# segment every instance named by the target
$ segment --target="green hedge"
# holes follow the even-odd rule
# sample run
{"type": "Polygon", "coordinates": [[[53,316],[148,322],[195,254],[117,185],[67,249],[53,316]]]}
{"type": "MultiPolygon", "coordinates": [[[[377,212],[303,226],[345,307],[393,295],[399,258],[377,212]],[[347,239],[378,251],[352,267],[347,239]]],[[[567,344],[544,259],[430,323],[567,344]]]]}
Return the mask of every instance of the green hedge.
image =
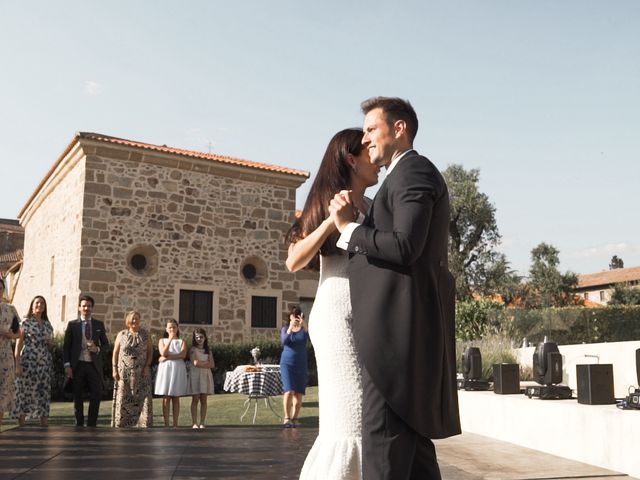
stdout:
{"type": "Polygon", "coordinates": [[[640,340],[640,306],[611,306],[595,308],[571,307],[538,309],[506,308],[499,304],[485,300],[458,302],[456,306],[456,338],[463,341],[476,340],[497,334],[511,339],[520,345],[525,337],[528,342],[535,343],[543,340],[545,336],[559,344],[572,344],[610,342],[640,340]]]}
{"type": "MultiPolygon", "coordinates": [[[[214,344],[212,349],[216,366],[213,372],[216,392],[222,392],[226,372],[232,370],[239,365],[252,363],[251,349],[257,346],[261,351],[259,360],[263,363],[279,364],[282,347],[279,340],[270,340],[263,339],[231,344],[214,344]]],[[[51,385],[53,401],[71,400],[72,395],[63,391],[65,380],[62,356],[63,334],[56,334],[52,348],[53,366],[51,385]]],[[[104,382],[103,399],[111,399],[113,390],[112,367],[111,359],[112,351],[111,347],[103,352],[103,370],[104,382]]],[[[317,371],[313,346],[308,341],[307,345],[308,359],[308,385],[313,386],[317,385],[317,371]]],[[[157,348],[157,339],[154,334],[153,339],[154,356],[152,367],[154,371],[157,367],[159,355],[157,348]]],[[[183,336],[189,346],[192,339],[183,336]]]]}

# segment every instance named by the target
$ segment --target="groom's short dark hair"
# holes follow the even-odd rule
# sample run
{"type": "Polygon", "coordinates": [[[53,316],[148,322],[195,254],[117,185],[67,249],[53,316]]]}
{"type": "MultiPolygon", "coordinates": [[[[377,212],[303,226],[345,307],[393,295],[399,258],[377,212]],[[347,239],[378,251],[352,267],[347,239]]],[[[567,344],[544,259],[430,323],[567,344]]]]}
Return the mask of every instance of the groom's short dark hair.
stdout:
{"type": "Polygon", "coordinates": [[[382,97],[372,97],[362,102],[361,107],[362,111],[365,115],[370,111],[377,108],[381,108],[384,112],[386,117],[387,123],[391,126],[398,120],[402,120],[406,122],[407,133],[410,141],[412,144],[418,130],[418,119],[415,111],[409,101],[394,97],[382,97]]]}

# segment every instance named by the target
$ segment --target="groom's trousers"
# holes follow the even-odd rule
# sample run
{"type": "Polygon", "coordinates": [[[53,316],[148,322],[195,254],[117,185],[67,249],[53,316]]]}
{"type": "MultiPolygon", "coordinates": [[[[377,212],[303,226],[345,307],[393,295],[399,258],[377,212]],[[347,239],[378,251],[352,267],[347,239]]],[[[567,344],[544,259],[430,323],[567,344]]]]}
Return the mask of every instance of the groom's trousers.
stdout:
{"type": "Polygon", "coordinates": [[[437,461],[435,448],[431,440],[417,433],[407,424],[391,409],[374,384],[364,366],[362,370],[363,394],[362,429],[363,465],[363,480],[440,480],[441,476],[437,461]]]}

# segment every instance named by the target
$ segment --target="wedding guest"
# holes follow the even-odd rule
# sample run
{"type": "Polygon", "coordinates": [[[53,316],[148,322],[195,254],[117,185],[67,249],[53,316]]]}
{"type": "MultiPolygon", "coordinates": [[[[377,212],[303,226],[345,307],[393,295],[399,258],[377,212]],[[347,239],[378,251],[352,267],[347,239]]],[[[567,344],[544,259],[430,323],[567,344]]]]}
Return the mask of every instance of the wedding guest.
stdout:
{"type": "Polygon", "coordinates": [[[283,398],[284,428],[295,427],[299,425],[298,418],[303,396],[306,390],[308,365],[307,360],[306,344],[308,339],[307,327],[299,307],[291,307],[289,314],[289,323],[281,329],[281,342],[284,348],[281,356],[280,365],[284,394],[283,398]]]}
{"type": "Polygon", "coordinates": [[[65,332],[63,347],[63,359],[66,378],[73,380],[74,413],[77,426],[84,426],[84,411],[83,396],[86,388],[89,392],[89,403],[87,423],[87,427],[96,427],[103,384],[102,351],[108,348],[108,341],[104,323],[91,317],[95,303],[93,298],[88,295],[80,295],[78,309],[80,318],[70,321],[65,332]]]}
{"type": "Polygon", "coordinates": [[[153,353],[151,338],[149,332],[141,327],[140,314],[136,311],[129,311],[126,316],[125,323],[126,329],[119,332],[114,343],[112,358],[112,374],[114,381],[114,389],[111,426],[118,428],[135,427],[142,428],[151,427],[153,423],[152,406],[152,378],[150,369],[153,353]]]}
{"type": "Polygon", "coordinates": [[[208,395],[214,394],[214,386],[213,377],[211,369],[215,367],[213,356],[209,346],[206,331],[202,328],[196,328],[193,333],[192,346],[189,352],[189,358],[191,362],[191,367],[189,371],[188,393],[192,395],[191,410],[192,424],[192,428],[205,428],[205,421],[207,413],[207,407],[208,395]],[[198,404],[200,404],[200,414],[198,423],[198,404]]]}
{"type": "Polygon", "coordinates": [[[19,317],[15,308],[9,303],[5,302],[5,285],[4,280],[0,279],[0,428],[5,412],[11,413],[14,407],[15,397],[15,360],[11,342],[15,339],[19,337],[19,317]]]}
{"type": "Polygon", "coordinates": [[[41,427],[48,426],[51,395],[51,379],[53,364],[50,348],[53,341],[53,328],[48,318],[46,299],[42,296],[36,296],[31,301],[27,315],[21,324],[20,335],[17,340],[15,349],[16,367],[16,407],[13,414],[18,418],[19,425],[23,427],[26,418],[39,418],[41,427]]]}
{"type": "Polygon", "coordinates": [[[180,397],[187,395],[187,374],[184,360],[186,356],[186,344],[179,336],[179,329],[178,322],[173,319],[167,320],[165,337],[160,339],[158,344],[158,348],[160,355],[154,393],[163,396],[163,415],[165,428],[169,426],[169,421],[170,407],[172,410],[174,428],[178,426],[180,403],[180,397]]]}

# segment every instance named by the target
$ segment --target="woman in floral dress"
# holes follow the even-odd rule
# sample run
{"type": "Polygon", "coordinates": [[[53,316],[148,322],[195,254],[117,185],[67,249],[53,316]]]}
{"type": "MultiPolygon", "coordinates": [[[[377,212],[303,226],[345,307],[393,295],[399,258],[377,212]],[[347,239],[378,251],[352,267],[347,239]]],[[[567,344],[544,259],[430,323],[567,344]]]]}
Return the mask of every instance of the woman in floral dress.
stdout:
{"type": "Polygon", "coordinates": [[[114,386],[111,426],[118,428],[137,427],[142,428],[151,427],[153,422],[152,407],[152,378],[150,369],[153,353],[151,339],[147,330],[141,328],[140,314],[136,311],[131,311],[127,314],[125,323],[128,329],[119,332],[115,341],[112,359],[114,386]]]}
{"type": "Polygon", "coordinates": [[[52,357],[49,347],[52,343],[53,328],[48,318],[46,299],[41,296],[36,296],[31,302],[27,316],[21,323],[20,335],[16,343],[15,353],[16,359],[16,406],[13,414],[18,418],[20,427],[24,425],[26,418],[39,418],[41,427],[48,426],[51,392],[52,357]]]}
{"type": "Polygon", "coordinates": [[[15,308],[10,304],[4,302],[5,286],[4,280],[0,279],[0,428],[5,412],[11,413],[13,409],[15,400],[15,360],[13,351],[11,341],[19,336],[19,317],[15,308]]]}

